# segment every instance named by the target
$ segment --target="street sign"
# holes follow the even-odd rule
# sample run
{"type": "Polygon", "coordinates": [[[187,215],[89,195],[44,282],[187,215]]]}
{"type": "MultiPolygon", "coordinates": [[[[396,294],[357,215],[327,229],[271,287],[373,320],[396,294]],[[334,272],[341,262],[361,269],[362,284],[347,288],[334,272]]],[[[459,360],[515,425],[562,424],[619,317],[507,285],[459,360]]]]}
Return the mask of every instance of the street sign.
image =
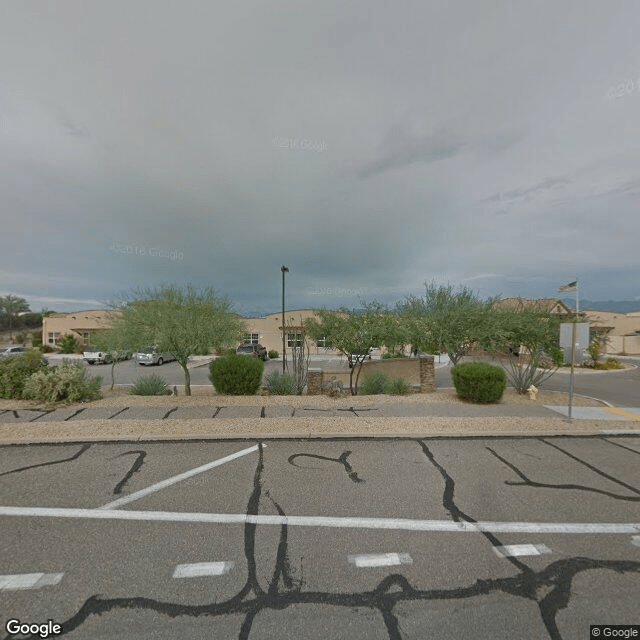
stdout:
{"type": "Polygon", "coordinates": [[[590,323],[562,323],[560,327],[560,347],[563,349],[565,362],[571,362],[571,353],[572,349],[571,342],[571,337],[574,326],[575,328],[575,354],[574,359],[576,364],[582,364],[585,358],[585,352],[590,344],[590,338],[589,333],[590,323]]]}

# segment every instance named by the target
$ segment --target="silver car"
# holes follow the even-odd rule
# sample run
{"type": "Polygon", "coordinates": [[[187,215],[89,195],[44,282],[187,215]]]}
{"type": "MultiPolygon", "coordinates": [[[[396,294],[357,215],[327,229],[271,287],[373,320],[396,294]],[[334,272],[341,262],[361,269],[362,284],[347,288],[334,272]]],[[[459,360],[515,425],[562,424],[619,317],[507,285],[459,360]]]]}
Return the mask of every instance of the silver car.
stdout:
{"type": "Polygon", "coordinates": [[[165,362],[169,362],[176,359],[171,354],[163,353],[159,353],[157,346],[144,346],[139,349],[138,353],[135,354],[135,358],[139,365],[161,365],[165,362]]]}
{"type": "Polygon", "coordinates": [[[19,355],[27,350],[22,346],[12,346],[7,347],[0,350],[0,360],[14,356],[19,355]]]}

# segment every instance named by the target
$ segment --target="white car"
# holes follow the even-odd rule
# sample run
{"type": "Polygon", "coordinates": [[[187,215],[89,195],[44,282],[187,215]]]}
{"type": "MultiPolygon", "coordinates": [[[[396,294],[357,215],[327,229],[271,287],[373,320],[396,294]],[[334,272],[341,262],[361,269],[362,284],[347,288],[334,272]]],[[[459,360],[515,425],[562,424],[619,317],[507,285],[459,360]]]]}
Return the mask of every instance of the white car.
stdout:
{"type": "Polygon", "coordinates": [[[96,348],[90,346],[86,346],[83,355],[83,359],[89,364],[101,364],[110,363],[112,359],[111,355],[107,352],[101,351],[96,348]]]}

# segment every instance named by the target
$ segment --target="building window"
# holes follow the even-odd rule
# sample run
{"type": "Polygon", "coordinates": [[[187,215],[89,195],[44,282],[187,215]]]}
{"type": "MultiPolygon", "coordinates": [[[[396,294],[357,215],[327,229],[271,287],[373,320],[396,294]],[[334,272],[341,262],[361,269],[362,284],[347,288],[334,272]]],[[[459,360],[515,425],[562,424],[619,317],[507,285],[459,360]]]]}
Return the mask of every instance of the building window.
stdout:
{"type": "Polygon", "coordinates": [[[327,337],[323,336],[319,338],[318,338],[316,342],[317,347],[320,347],[325,348],[326,346],[326,338],[327,337]]]}
{"type": "Polygon", "coordinates": [[[259,342],[259,334],[255,333],[248,333],[244,334],[244,343],[247,344],[258,344],[259,342]]]}
{"type": "Polygon", "coordinates": [[[92,335],[88,332],[84,332],[83,335],[83,339],[86,345],[90,343],[90,335],[92,335]]]}
{"type": "Polygon", "coordinates": [[[291,348],[296,347],[300,347],[302,344],[302,333],[288,332],[288,340],[287,345],[291,348]]]}
{"type": "Polygon", "coordinates": [[[49,332],[48,335],[48,343],[52,345],[56,345],[56,341],[59,336],[59,332],[49,332]]]}

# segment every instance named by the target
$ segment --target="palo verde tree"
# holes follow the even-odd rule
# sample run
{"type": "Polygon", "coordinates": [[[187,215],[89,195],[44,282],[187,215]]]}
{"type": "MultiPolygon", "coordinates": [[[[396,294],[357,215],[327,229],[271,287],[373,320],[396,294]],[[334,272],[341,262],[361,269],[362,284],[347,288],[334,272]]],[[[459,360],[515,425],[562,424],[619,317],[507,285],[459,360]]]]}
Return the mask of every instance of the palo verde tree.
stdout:
{"type": "Polygon", "coordinates": [[[404,319],[413,341],[412,346],[426,347],[433,352],[445,350],[454,365],[464,356],[471,345],[475,343],[483,347],[491,341],[490,312],[497,298],[492,298],[486,301],[481,300],[470,288],[462,287],[456,291],[452,285],[437,285],[433,282],[425,285],[425,293],[423,297],[409,296],[396,307],[404,319]]]}
{"type": "Polygon", "coordinates": [[[222,349],[234,347],[246,330],[244,321],[232,311],[232,305],[228,298],[218,294],[211,288],[197,289],[190,285],[180,288],[173,285],[164,285],[157,288],[150,288],[134,291],[129,300],[118,307],[121,315],[113,327],[119,334],[119,344],[121,348],[137,349],[141,345],[156,345],[160,352],[170,353],[183,368],[185,383],[185,395],[191,395],[188,359],[191,355],[207,353],[212,349],[222,349]]]}
{"type": "Polygon", "coordinates": [[[388,341],[399,345],[404,338],[399,337],[400,330],[398,324],[390,321],[388,308],[379,303],[363,303],[364,309],[350,310],[343,307],[336,311],[324,309],[314,310],[320,321],[311,318],[304,321],[305,330],[314,341],[324,337],[326,346],[338,350],[346,356],[350,365],[350,391],[353,396],[357,394],[358,382],[363,362],[373,348],[386,345],[388,341]],[[354,371],[356,374],[354,382],[354,371]]]}
{"type": "Polygon", "coordinates": [[[550,356],[558,346],[561,319],[538,305],[519,309],[507,308],[495,308],[491,311],[492,343],[489,348],[494,352],[508,351],[507,374],[511,383],[518,393],[525,394],[530,385],[539,386],[557,370],[557,365],[550,356]],[[547,368],[540,367],[543,357],[547,368]]]}
{"type": "Polygon", "coordinates": [[[26,313],[30,311],[27,301],[23,298],[9,294],[5,296],[0,297],[0,319],[4,326],[8,327],[10,332],[10,339],[13,339],[12,330],[16,325],[19,314],[26,313]]]}
{"type": "Polygon", "coordinates": [[[127,332],[121,330],[119,317],[113,317],[114,326],[97,331],[91,338],[92,346],[100,350],[109,354],[111,381],[111,385],[110,389],[113,390],[115,382],[115,368],[117,364],[130,358],[132,352],[139,347],[138,343],[131,340],[127,340],[127,332]]]}

